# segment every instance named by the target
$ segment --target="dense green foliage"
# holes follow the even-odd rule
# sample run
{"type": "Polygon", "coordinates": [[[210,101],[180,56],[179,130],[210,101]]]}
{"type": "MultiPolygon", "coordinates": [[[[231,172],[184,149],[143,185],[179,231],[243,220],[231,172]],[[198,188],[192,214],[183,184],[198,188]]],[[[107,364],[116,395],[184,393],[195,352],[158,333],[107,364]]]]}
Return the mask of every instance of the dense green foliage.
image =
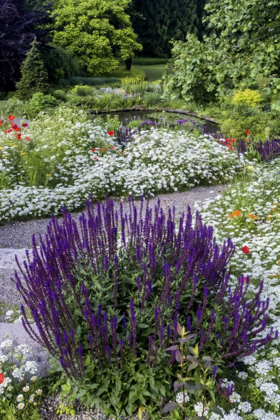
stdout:
{"type": "Polygon", "coordinates": [[[187,101],[193,100],[203,102],[211,99],[216,92],[224,94],[231,88],[238,86],[255,88],[261,79],[266,78],[274,94],[280,87],[279,73],[280,69],[279,29],[280,15],[280,3],[276,0],[261,4],[256,0],[245,0],[238,2],[231,0],[226,0],[222,2],[215,0],[210,0],[206,6],[207,15],[206,20],[208,35],[204,37],[203,42],[199,41],[195,35],[190,35],[186,42],[176,42],[173,49],[173,58],[165,79],[165,86],[166,94],[175,97],[180,97],[187,101]]]}
{"type": "Polygon", "coordinates": [[[48,82],[48,75],[46,70],[40,53],[38,49],[38,45],[36,39],[32,43],[31,49],[27,54],[26,58],[22,66],[21,72],[22,76],[20,80],[17,84],[17,96],[22,100],[31,98],[34,93],[38,92],[47,93],[49,89],[48,82]]]}
{"type": "Polygon", "coordinates": [[[48,75],[49,81],[54,82],[58,81],[61,78],[66,78],[68,79],[80,74],[78,62],[74,59],[72,55],[68,53],[65,49],[60,46],[52,45],[54,44],[49,44],[45,52],[44,50],[43,58],[44,62],[48,75]]]}
{"type": "Polygon", "coordinates": [[[172,47],[170,43],[172,38],[176,40],[184,40],[188,32],[197,32],[198,20],[196,0],[144,0],[133,0],[133,8],[139,14],[132,16],[134,29],[139,37],[139,41],[143,46],[143,53],[145,56],[158,57],[169,57],[172,47]]]}
{"type": "Polygon", "coordinates": [[[110,0],[90,0],[86,2],[79,0],[75,2],[72,0],[56,0],[53,13],[55,20],[54,43],[64,47],[78,59],[82,69],[94,76],[109,73],[118,67],[118,56],[124,60],[133,56],[135,51],[141,50],[141,45],[136,42],[136,35],[133,31],[129,15],[125,12],[130,0],[121,0],[117,2],[110,0]]]}

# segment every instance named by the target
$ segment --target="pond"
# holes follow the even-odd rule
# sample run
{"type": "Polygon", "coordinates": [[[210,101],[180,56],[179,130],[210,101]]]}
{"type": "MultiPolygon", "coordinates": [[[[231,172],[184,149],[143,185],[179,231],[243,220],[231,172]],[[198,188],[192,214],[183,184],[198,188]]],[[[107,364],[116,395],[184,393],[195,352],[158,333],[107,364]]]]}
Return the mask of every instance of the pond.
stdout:
{"type": "Polygon", "coordinates": [[[189,132],[198,131],[202,133],[211,134],[215,134],[219,131],[219,127],[216,123],[199,118],[183,114],[167,112],[165,111],[158,111],[134,110],[132,111],[117,111],[111,112],[107,114],[101,114],[104,118],[117,116],[122,124],[135,128],[136,128],[138,122],[140,126],[142,122],[147,121],[147,122],[152,121],[162,125],[172,126],[176,126],[181,125],[185,128],[189,128],[189,132]]]}

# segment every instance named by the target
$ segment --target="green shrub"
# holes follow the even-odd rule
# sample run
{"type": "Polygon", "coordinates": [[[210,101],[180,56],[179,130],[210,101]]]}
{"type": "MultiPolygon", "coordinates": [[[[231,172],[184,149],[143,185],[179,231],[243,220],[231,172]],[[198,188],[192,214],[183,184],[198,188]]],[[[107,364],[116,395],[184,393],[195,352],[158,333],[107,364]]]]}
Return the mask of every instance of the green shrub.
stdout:
{"type": "Polygon", "coordinates": [[[6,107],[3,113],[4,114],[8,115],[12,113],[13,114],[20,116],[22,118],[23,118],[27,117],[28,103],[28,102],[21,101],[17,98],[13,97],[8,100],[6,104],[6,107]]]}
{"type": "Polygon", "coordinates": [[[148,85],[146,81],[139,79],[124,78],[123,80],[122,78],[122,87],[127,93],[132,94],[142,94],[146,92],[147,88],[148,85]]]}
{"type": "Polygon", "coordinates": [[[17,90],[16,94],[18,98],[23,100],[27,100],[31,98],[33,94],[37,92],[48,93],[49,89],[48,80],[48,75],[46,70],[40,53],[38,49],[36,39],[33,40],[30,51],[27,53],[25,61],[23,63],[21,70],[22,76],[20,80],[16,86],[17,90]]]}
{"type": "Polygon", "coordinates": [[[252,107],[256,106],[260,104],[262,100],[260,93],[256,90],[247,89],[243,90],[238,90],[234,91],[233,99],[232,100],[235,105],[241,104],[245,104],[252,107]]]}
{"type": "Polygon", "coordinates": [[[87,86],[76,86],[73,90],[76,95],[83,97],[90,95],[92,95],[96,92],[94,88],[87,86]]]}
{"type": "Polygon", "coordinates": [[[164,96],[167,100],[182,99],[187,102],[194,102],[199,104],[203,104],[211,101],[218,90],[219,85],[223,82],[218,80],[216,71],[212,64],[217,59],[215,49],[206,48],[205,44],[199,41],[195,35],[189,34],[186,42],[179,41],[175,43],[172,52],[172,58],[169,63],[163,77],[164,96]]]}
{"type": "Polygon", "coordinates": [[[148,106],[155,106],[159,104],[160,104],[161,100],[161,94],[156,92],[147,92],[143,97],[143,102],[148,106]]]}
{"type": "Polygon", "coordinates": [[[40,92],[38,92],[34,94],[30,100],[27,105],[27,113],[29,118],[31,118],[35,116],[40,112],[45,110],[48,108],[52,108],[57,106],[59,102],[56,98],[50,95],[45,95],[40,92]]]}
{"type": "Polygon", "coordinates": [[[66,93],[62,90],[55,90],[52,95],[53,95],[53,97],[64,102],[67,102],[67,97],[66,93]]]}

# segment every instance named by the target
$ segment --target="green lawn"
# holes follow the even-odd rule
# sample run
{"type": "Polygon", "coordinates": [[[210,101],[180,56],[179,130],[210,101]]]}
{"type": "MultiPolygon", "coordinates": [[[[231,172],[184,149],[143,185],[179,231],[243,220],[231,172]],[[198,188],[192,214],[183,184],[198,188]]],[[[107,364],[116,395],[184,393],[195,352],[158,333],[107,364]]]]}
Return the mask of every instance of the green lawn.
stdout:
{"type": "Polygon", "coordinates": [[[157,65],[135,65],[134,68],[140,71],[140,70],[144,72],[150,82],[154,81],[159,80],[161,79],[166,65],[164,64],[161,64],[157,65]]]}
{"type": "Polygon", "coordinates": [[[127,71],[125,65],[121,63],[118,68],[118,69],[113,72],[108,76],[108,75],[105,77],[112,77],[123,78],[127,77],[135,79],[139,78],[143,78],[146,76],[150,82],[158,80],[160,80],[163,74],[166,64],[148,65],[133,65],[130,71],[127,71]]]}
{"type": "Polygon", "coordinates": [[[132,66],[131,70],[130,71],[126,70],[126,69],[125,65],[121,64],[120,64],[118,68],[109,75],[106,75],[106,77],[126,78],[127,77],[135,79],[139,78],[143,78],[145,77],[145,73],[144,72],[141,68],[141,66],[132,66]]]}

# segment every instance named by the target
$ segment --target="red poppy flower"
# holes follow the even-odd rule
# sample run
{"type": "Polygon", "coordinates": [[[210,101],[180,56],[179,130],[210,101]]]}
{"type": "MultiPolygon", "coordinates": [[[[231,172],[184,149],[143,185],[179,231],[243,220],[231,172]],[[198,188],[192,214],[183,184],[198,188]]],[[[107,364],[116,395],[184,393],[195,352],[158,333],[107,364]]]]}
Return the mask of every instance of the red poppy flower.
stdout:
{"type": "Polygon", "coordinates": [[[111,146],[111,149],[115,149],[115,147],[113,146],[111,146]]]}
{"type": "Polygon", "coordinates": [[[248,246],[245,246],[241,248],[242,250],[245,254],[249,254],[250,252],[250,248],[249,250],[248,246]]]}
{"type": "Polygon", "coordinates": [[[98,160],[98,158],[96,157],[94,157],[94,160],[98,160]]]}
{"type": "Polygon", "coordinates": [[[103,151],[103,148],[99,148],[99,151],[103,151]]]}
{"type": "Polygon", "coordinates": [[[234,151],[234,148],[233,147],[229,147],[228,150],[230,151],[234,151]]]}
{"type": "Polygon", "coordinates": [[[11,115],[9,115],[8,118],[11,122],[12,121],[15,119],[15,116],[11,115]]]}
{"type": "Polygon", "coordinates": [[[21,135],[22,134],[17,134],[17,140],[20,140],[22,138],[21,135]]]}
{"type": "Polygon", "coordinates": [[[248,281],[247,277],[244,277],[244,284],[248,283],[248,281]]]}
{"type": "Polygon", "coordinates": [[[96,152],[95,151],[94,147],[92,150],[91,148],[92,152],[96,152]]]}
{"type": "Polygon", "coordinates": [[[115,132],[114,134],[114,131],[109,131],[108,134],[110,136],[114,136],[115,132]]]}
{"type": "Polygon", "coordinates": [[[27,127],[29,125],[27,123],[23,123],[22,126],[23,127],[27,127]]]}
{"type": "Polygon", "coordinates": [[[247,129],[246,131],[245,129],[245,134],[250,135],[250,131],[247,129]]]}
{"type": "Polygon", "coordinates": [[[7,129],[9,130],[5,130],[5,133],[9,133],[12,132],[12,129],[7,129]]]}
{"type": "Polygon", "coordinates": [[[12,128],[14,131],[18,131],[19,127],[15,124],[12,124],[12,128]]]}
{"type": "Polygon", "coordinates": [[[3,121],[0,120],[0,126],[3,125],[3,121]]]}
{"type": "Polygon", "coordinates": [[[108,151],[108,148],[103,149],[106,151],[108,151]]]}
{"type": "Polygon", "coordinates": [[[4,382],[5,378],[5,377],[1,372],[0,375],[0,384],[2,384],[4,382]]]}
{"type": "Polygon", "coordinates": [[[32,139],[29,137],[24,138],[28,141],[30,141],[32,139]]]}

